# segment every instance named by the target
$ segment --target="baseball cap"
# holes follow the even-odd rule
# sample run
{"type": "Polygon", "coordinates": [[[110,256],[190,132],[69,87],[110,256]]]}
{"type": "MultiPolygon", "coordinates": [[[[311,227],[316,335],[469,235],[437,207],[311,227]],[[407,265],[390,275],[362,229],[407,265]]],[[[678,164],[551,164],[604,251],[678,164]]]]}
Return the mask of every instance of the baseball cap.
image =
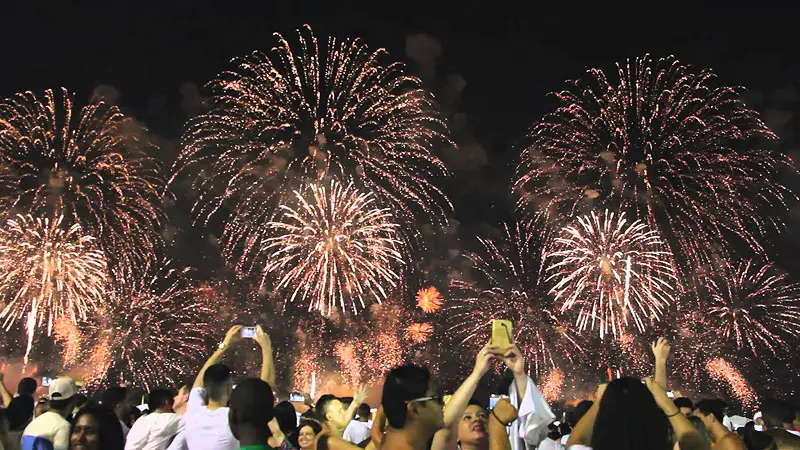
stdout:
{"type": "Polygon", "coordinates": [[[76,385],[73,379],[69,377],[60,377],[53,381],[52,381],[49,387],[49,396],[51,400],[65,400],[74,396],[77,390],[76,385]]]}

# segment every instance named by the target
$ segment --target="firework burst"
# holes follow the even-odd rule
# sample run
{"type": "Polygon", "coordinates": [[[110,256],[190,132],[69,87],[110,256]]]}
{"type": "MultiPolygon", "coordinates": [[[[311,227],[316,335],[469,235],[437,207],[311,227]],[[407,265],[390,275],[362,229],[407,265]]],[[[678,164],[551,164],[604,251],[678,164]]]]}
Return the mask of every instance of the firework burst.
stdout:
{"type": "Polygon", "coordinates": [[[6,304],[0,315],[7,331],[17,320],[24,320],[28,337],[27,341],[26,360],[31,350],[35,330],[45,325],[48,334],[52,333],[54,324],[63,319],[70,320],[73,324],[86,317],[103,302],[107,277],[107,263],[103,253],[96,248],[94,238],[84,234],[79,225],[63,227],[63,217],[59,216],[54,219],[37,218],[27,215],[8,220],[5,227],[0,228],[0,292],[6,304]]]}
{"type": "Polygon", "coordinates": [[[215,305],[207,304],[207,294],[202,287],[193,283],[188,276],[189,269],[174,269],[169,261],[159,261],[157,266],[149,266],[142,275],[119,283],[113,292],[112,299],[101,312],[97,325],[87,324],[91,329],[87,333],[95,337],[95,343],[91,351],[91,361],[94,383],[103,383],[114,379],[149,389],[178,375],[186,375],[196,369],[196,362],[204,353],[214,328],[212,321],[215,305]]]}
{"type": "Polygon", "coordinates": [[[751,410],[757,406],[758,397],[755,391],[738,369],[727,361],[721,358],[716,358],[706,362],[706,369],[711,378],[718,382],[727,385],[730,394],[740,402],[747,409],[751,410]]]}
{"type": "Polygon", "coordinates": [[[160,229],[164,218],[160,201],[163,185],[159,165],[147,153],[152,148],[134,122],[122,114],[116,107],[97,101],[79,110],[73,106],[72,99],[66,90],[62,90],[60,98],[54,91],[46,90],[42,101],[29,91],[0,102],[0,207],[5,211],[24,211],[39,216],[52,217],[63,213],[67,222],[77,224],[97,239],[97,244],[106,256],[112,269],[130,270],[132,264],[146,262],[161,244],[160,229]]]}
{"type": "Polygon", "coordinates": [[[442,296],[435,287],[429,287],[419,290],[416,297],[417,304],[420,309],[427,313],[432,313],[440,310],[443,302],[442,296]]]}
{"type": "Polygon", "coordinates": [[[524,353],[529,366],[537,374],[555,366],[559,353],[565,360],[571,360],[575,354],[582,352],[580,341],[570,331],[570,326],[561,322],[551,307],[551,299],[542,279],[545,257],[542,250],[548,238],[547,230],[538,222],[506,227],[503,239],[498,241],[479,238],[482,251],[465,253],[471,264],[471,280],[452,280],[449,296],[452,300],[451,331],[463,341],[478,346],[488,342],[491,336],[491,320],[496,319],[512,320],[516,341],[524,353]]]}
{"type": "Polygon", "coordinates": [[[422,344],[428,342],[433,333],[433,326],[429,323],[424,322],[422,323],[413,323],[409,325],[406,331],[406,337],[412,342],[416,344],[422,344]]]}
{"type": "Polygon", "coordinates": [[[659,319],[667,306],[675,301],[677,278],[668,252],[663,251],[663,243],[656,232],[648,229],[647,225],[640,221],[628,222],[623,213],[617,217],[611,212],[600,215],[593,213],[589,216],[579,217],[576,225],[563,228],[560,235],[553,240],[554,251],[550,254],[551,262],[547,269],[547,280],[554,283],[549,292],[555,295],[555,302],[562,302],[561,311],[578,309],[577,324],[580,330],[598,328],[601,339],[610,333],[617,337],[631,321],[639,331],[644,331],[646,324],[659,319]]]}
{"type": "MultiPolygon", "coordinates": [[[[210,111],[192,120],[183,137],[184,149],[176,165],[176,174],[183,171],[198,172],[195,187],[201,195],[195,206],[196,217],[207,218],[223,206],[232,211],[223,236],[224,251],[229,259],[248,258],[261,251],[255,244],[263,240],[262,232],[286,187],[297,188],[299,183],[318,182],[328,178],[354,179],[369,191],[374,192],[379,203],[410,223],[422,222],[445,223],[445,214],[453,208],[435,183],[449,172],[432,151],[439,143],[449,143],[444,123],[437,113],[432,96],[422,89],[420,79],[405,75],[401,63],[383,63],[387,56],[383,50],[371,51],[358,39],[341,41],[331,38],[322,50],[310,27],[298,32],[298,45],[292,45],[278,34],[278,45],[266,54],[259,52],[233,60],[234,67],[210,83],[210,111]]],[[[415,236],[418,225],[406,231],[415,236]]]]}
{"type": "Polygon", "coordinates": [[[306,190],[294,192],[295,205],[281,205],[282,214],[277,220],[266,225],[274,234],[265,240],[264,248],[267,260],[262,277],[273,275],[278,279],[274,289],[288,291],[291,301],[309,302],[309,311],[316,310],[328,315],[337,305],[344,309],[349,305],[354,313],[364,308],[369,300],[380,302],[387,297],[387,292],[397,286],[400,276],[396,268],[402,264],[396,229],[391,213],[387,209],[378,207],[373,194],[359,192],[352,184],[344,185],[332,180],[329,184],[311,184],[306,190]]]}
{"type": "Polygon", "coordinates": [[[786,274],[781,272],[772,263],[759,263],[752,260],[748,260],[733,264],[725,261],[712,272],[718,276],[706,277],[706,285],[709,291],[709,305],[706,311],[710,328],[716,331],[722,341],[735,344],[737,350],[747,349],[755,356],[765,351],[775,354],[780,350],[790,350],[800,335],[800,284],[791,282],[786,274]]]}
{"type": "Polygon", "coordinates": [[[773,211],[787,209],[786,202],[795,196],[779,181],[778,172],[791,169],[788,158],[762,147],[763,141],[777,139],[753,111],[741,102],[741,88],[713,86],[714,75],[708,70],[696,71],[671,57],[655,62],[646,56],[619,66],[617,80],[610,80],[601,70],[591,69],[585,78],[571,83],[569,89],[555,94],[561,106],[533,127],[524,150],[515,189],[519,197],[518,208],[568,218],[580,214],[589,204],[631,214],[664,237],[677,261],[682,263],[684,279],[694,279],[695,269],[711,260],[712,242],[725,248],[736,237],[758,252],[763,251],[759,242],[766,230],[782,226],[773,211]]]}

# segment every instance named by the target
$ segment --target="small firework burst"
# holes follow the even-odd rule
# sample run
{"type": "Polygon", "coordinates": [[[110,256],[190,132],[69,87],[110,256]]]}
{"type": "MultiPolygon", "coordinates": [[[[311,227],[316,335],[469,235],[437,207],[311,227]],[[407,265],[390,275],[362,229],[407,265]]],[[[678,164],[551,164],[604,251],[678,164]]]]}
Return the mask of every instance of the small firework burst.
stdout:
{"type": "Polygon", "coordinates": [[[433,333],[433,326],[429,323],[426,322],[422,323],[413,323],[408,326],[406,333],[406,337],[412,342],[416,344],[423,344],[429,340],[433,333]]]}
{"type": "Polygon", "coordinates": [[[440,293],[436,288],[431,286],[418,291],[416,298],[418,307],[426,313],[432,313],[440,310],[443,303],[443,299],[440,293]]]}
{"type": "Polygon", "coordinates": [[[604,215],[592,212],[590,216],[578,217],[576,225],[564,227],[554,242],[547,271],[547,280],[555,283],[549,291],[561,305],[561,311],[578,309],[577,326],[581,330],[598,328],[601,339],[608,334],[621,335],[630,322],[641,332],[650,322],[658,320],[663,314],[667,306],[675,302],[677,279],[669,252],[664,251],[664,245],[658,234],[641,221],[628,222],[623,214],[617,216],[606,211],[604,215]]]}
{"type": "Polygon", "coordinates": [[[103,303],[106,290],[107,266],[104,254],[96,248],[94,237],[85,234],[79,225],[63,226],[63,215],[53,219],[37,218],[27,215],[8,220],[4,227],[0,228],[0,292],[6,301],[5,307],[0,313],[7,331],[17,321],[24,320],[28,337],[26,361],[32,349],[34,332],[43,326],[50,335],[56,322],[62,319],[70,320],[74,324],[85,318],[103,303]]]}
{"type": "Polygon", "coordinates": [[[386,298],[389,291],[397,286],[400,278],[398,267],[404,264],[398,248],[401,244],[397,237],[397,226],[388,210],[377,206],[375,198],[372,194],[359,192],[352,183],[343,185],[334,180],[327,184],[311,184],[306,190],[294,192],[294,203],[281,205],[282,215],[266,225],[272,232],[272,236],[266,239],[263,248],[267,261],[263,271],[262,285],[268,276],[277,278],[274,289],[287,292],[291,301],[298,299],[309,304],[308,309],[328,314],[337,307],[348,308],[356,313],[372,301],[380,302],[386,298]]]}
{"type": "Polygon", "coordinates": [[[562,392],[565,380],[565,376],[562,370],[558,368],[553,368],[547,375],[541,385],[541,392],[543,396],[547,401],[552,403],[562,399],[562,392]]]}
{"type": "Polygon", "coordinates": [[[772,263],[760,263],[750,259],[734,264],[724,260],[716,267],[711,276],[705,278],[707,287],[710,293],[707,314],[710,328],[716,331],[722,341],[734,343],[737,350],[745,349],[756,356],[764,351],[776,354],[780,351],[792,350],[794,342],[800,337],[800,284],[791,282],[786,274],[782,272],[772,263]]]}

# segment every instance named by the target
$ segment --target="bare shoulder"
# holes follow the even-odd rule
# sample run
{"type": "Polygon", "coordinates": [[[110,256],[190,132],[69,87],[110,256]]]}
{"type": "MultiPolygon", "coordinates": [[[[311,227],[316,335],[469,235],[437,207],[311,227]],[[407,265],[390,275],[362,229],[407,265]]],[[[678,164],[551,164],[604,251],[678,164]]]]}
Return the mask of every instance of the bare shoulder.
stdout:
{"type": "Polygon", "coordinates": [[[735,433],[729,433],[721,439],[712,447],[715,450],[746,450],[743,440],[735,433]]]}

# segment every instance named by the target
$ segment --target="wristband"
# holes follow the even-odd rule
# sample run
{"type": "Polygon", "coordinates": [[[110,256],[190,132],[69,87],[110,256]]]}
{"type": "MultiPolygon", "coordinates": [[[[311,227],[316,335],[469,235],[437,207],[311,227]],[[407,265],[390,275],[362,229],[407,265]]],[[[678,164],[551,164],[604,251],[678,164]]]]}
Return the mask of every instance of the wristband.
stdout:
{"type": "Polygon", "coordinates": [[[493,408],[491,411],[491,413],[495,418],[498,422],[507,428],[512,424],[510,423],[506,423],[501,420],[496,414],[493,408]]]}
{"type": "Polygon", "coordinates": [[[676,412],[672,414],[666,415],[667,418],[670,418],[675,416],[679,414],[680,414],[680,410],[677,410],[676,412]]]}

